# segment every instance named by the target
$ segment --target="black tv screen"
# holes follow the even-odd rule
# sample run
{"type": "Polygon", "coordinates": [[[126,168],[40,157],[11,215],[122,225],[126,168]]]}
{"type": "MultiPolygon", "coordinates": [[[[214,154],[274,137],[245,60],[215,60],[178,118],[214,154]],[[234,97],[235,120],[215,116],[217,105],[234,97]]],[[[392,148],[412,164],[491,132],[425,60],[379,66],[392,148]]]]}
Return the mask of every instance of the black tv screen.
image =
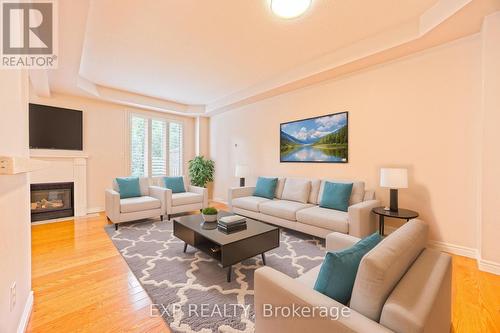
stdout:
{"type": "Polygon", "coordinates": [[[83,120],[82,111],[29,103],[29,144],[31,149],[49,149],[72,150],[83,150],[83,120]]]}

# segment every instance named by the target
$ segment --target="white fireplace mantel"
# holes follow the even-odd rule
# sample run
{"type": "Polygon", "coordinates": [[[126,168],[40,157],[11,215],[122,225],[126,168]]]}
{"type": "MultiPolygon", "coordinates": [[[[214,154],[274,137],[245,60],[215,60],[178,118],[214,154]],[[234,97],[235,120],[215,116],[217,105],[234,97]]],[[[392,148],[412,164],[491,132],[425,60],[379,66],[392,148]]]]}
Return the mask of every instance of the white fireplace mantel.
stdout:
{"type": "Polygon", "coordinates": [[[38,159],[49,162],[49,166],[43,169],[37,170],[30,173],[30,181],[34,184],[41,183],[70,182],[74,182],[74,206],[75,216],[83,216],[87,214],[87,163],[88,155],[78,152],[55,151],[45,150],[30,150],[30,157],[34,159],[38,159]]]}

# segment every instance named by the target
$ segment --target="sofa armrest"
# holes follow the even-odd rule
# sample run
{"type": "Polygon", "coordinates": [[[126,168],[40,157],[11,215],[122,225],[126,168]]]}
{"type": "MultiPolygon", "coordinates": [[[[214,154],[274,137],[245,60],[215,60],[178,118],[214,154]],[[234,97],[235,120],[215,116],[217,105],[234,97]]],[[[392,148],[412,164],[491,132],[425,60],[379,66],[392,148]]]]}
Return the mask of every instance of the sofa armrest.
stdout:
{"type": "Polygon", "coordinates": [[[106,216],[114,223],[119,223],[120,209],[120,194],[116,191],[112,189],[109,189],[105,190],[105,208],[106,216]]]}
{"type": "Polygon", "coordinates": [[[255,191],[255,187],[247,186],[245,187],[237,187],[229,188],[228,193],[228,205],[231,211],[232,211],[232,200],[238,198],[243,197],[252,196],[255,191]]]}
{"type": "Polygon", "coordinates": [[[377,228],[377,224],[375,214],[372,213],[372,209],[381,205],[378,200],[367,200],[359,203],[348,207],[349,234],[356,237],[362,238],[367,236],[375,232],[377,228]]]}
{"type": "Polygon", "coordinates": [[[373,190],[366,190],[364,196],[363,201],[374,200],[375,200],[375,191],[373,190]]]}
{"type": "MultiPolygon", "coordinates": [[[[255,270],[255,289],[254,293],[255,307],[255,333],[280,332],[289,332],[293,333],[306,332],[364,332],[384,333],[392,332],[379,324],[332,299],[308,287],[294,279],[270,267],[263,267],[255,270]],[[293,314],[293,307],[310,309],[309,315],[298,316],[293,314]],[[278,307],[288,307],[291,313],[287,317],[285,312],[279,310],[278,307]],[[320,309],[328,310],[328,315],[320,315],[320,309]],[[314,317],[312,314],[315,308],[314,317]]],[[[304,314],[304,311],[299,311],[298,314],[304,314]]]]}
{"type": "Polygon", "coordinates": [[[208,207],[208,190],[207,188],[191,185],[188,186],[188,191],[191,192],[195,193],[200,194],[204,197],[203,198],[202,208],[204,208],[208,207]]]}
{"type": "Polygon", "coordinates": [[[156,186],[149,186],[149,192],[150,196],[159,200],[160,200],[161,204],[161,208],[162,214],[166,214],[167,212],[167,207],[170,202],[170,206],[171,205],[172,197],[172,191],[169,189],[164,187],[156,186]]]}
{"type": "Polygon", "coordinates": [[[425,332],[429,331],[438,332],[449,332],[451,324],[451,309],[452,259],[450,255],[429,249],[424,249],[391,293],[383,307],[380,322],[386,326],[397,332],[425,332]]]}
{"type": "Polygon", "coordinates": [[[351,247],[352,246],[360,240],[360,238],[345,234],[337,232],[329,233],[326,237],[326,250],[329,251],[336,251],[351,247]]]}

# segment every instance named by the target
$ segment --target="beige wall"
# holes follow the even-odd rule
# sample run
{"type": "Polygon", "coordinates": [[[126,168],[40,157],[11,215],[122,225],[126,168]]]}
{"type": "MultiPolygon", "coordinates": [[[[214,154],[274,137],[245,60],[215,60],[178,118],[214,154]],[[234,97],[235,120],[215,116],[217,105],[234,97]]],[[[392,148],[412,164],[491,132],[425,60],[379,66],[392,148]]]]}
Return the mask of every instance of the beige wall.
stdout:
{"type": "MultiPolygon", "coordinates": [[[[27,173],[13,175],[0,175],[0,323],[0,332],[10,333],[17,331],[24,309],[30,296],[31,286],[31,243],[29,201],[29,177],[27,173]],[[13,283],[16,283],[16,306],[10,311],[10,289],[13,283]]],[[[27,93],[28,81],[26,73],[19,70],[0,70],[0,115],[2,120],[0,124],[0,156],[9,156],[28,157],[28,132],[27,93]]]]}
{"type": "Polygon", "coordinates": [[[209,126],[210,118],[206,117],[199,117],[198,120],[198,128],[196,137],[198,144],[198,148],[197,155],[201,155],[207,157],[209,157],[209,126]]]}
{"type": "Polygon", "coordinates": [[[500,263],[500,245],[499,241],[500,231],[500,151],[499,147],[500,139],[499,125],[500,121],[500,11],[486,18],[483,27],[482,37],[483,57],[483,95],[484,125],[482,151],[482,176],[481,183],[482,187],[481,198],[482,205],[481,210],[481,223],[479,227],[480,236],[479,240],[481,259],[500,263]]]}
{"type": "Polygon", "coordinates": [[[88,207],[91,211],[104,210],[104,190],[110,187],[112,179],[118,176],[124,176],[128,175],[128,120],[129,113],[141,113],[154,114],[184,123],[184,170],[187,170],[187,161],[194,156],[194,118],[184,117],[162,113],[146,111],[142,109],[73,96],[53,94],[51,98],[42,98],[31,94],[30,102],[75,109],[84,110],[84,152],[89,155],[87,179],[87,199],[88,207]]]}
{"type": "Polygon", "coordinates": [[[275,97],[212,117],[210,122],[211,154],[216,163],[215,197],[226,200],[228,187],[237,185],[238,181],[233,175],[235,163],[245,163],[251,167],[253,175],[248,179],[251,185],[258,175],[292,175],[296,176],[363,179],[368,187],[377,190],[377,197],[388,204],[388,191],[379,187],[379,168],[386,166],[400,166],[409,168],[409,189],[400,191],[400,206],[416,210],[430,226],[432,239],[471,248],[475,247],[475,222],[477,218],[477,178],[481,99],[481,70],[480,37],[475,35],[415,55],[342,78],[313,86],[275,97]],[[342,111],[349,111],[349,164],[279,163],[279,123],[342,111]]]}

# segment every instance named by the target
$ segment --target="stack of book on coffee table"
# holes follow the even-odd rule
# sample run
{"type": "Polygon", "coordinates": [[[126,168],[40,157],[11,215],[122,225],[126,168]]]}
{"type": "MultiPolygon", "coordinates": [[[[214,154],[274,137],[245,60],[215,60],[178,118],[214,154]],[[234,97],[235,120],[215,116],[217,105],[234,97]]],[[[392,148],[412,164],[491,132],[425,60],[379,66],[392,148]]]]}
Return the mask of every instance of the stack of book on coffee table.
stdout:
{"type": "Polygon", "coordinates": [[[226,233],[230,233],[240,231],[246,229],[246,220],[244,217],[236,215],[231,215],[233,216],[227,216],[223,217],[218,220],[218,229],[223,232],[226,233]]]}

